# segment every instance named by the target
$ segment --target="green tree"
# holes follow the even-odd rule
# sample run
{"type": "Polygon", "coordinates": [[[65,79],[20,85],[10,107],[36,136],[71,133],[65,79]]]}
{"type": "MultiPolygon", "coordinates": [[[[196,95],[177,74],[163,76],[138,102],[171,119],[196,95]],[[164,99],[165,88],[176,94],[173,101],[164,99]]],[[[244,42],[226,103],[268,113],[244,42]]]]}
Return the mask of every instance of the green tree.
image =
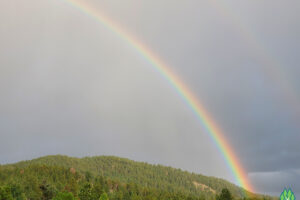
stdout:
{"type": "Polygon", "coordinates": [[[104,192],[100,197],[99,200],[109,200],[107,193],[104,192]]]}
{"type": "MultiPolygon", "coordinates": [[[[35,174],[31,174],[26,178],[25,182],[27,183],[24,188],[27,198],[31,200],[38,200],[42,199],[42,192],[39,187],[37,176],[33,175],[35,174]]],[[[35,170],[34,168],[33,170],[35,170]]]]}
{"type": "Polygon", "coordinates": [[[216,199],[219,200],[232,200],[233,198],[230,192],[227,188],[223,188],[225,189],[222,189],[221,194],[219,196],[218,195],[216,199]]]}
{"type": "Polygon", "coordinates": [[[10,187],[6,186],[2,187],[0,187],[0,200],[13,200],[13,198],[10,187]]]}
{"type": "Polygon", "coordinates": [[[52,200],[75,200],[75,199],[72,193],[70,192],[61,192],[57,194],[52,200]]]}
{"type": "Polygon", "coordinates": [[[26,197],[21,188],[20,185],[16,184],[12,184],[10,188],[11,188],[11,192],[14,199],[17,200],[25,200],[26,198],[26,197]]]}
{"type": "Polygon", "coordinates": [[[98,182],[96,182],[93,184],[92,191],[91,190],[93,199],[99,199],[100,195],[104,192],[102,188],[102,185],[98,182]]]}
{"type": "Polygon", "coordinates": [[[72,192],[74,196],[77,196],[78,189],[79,187],[77,182],[75,178],[73,176],[69,182],[68,180],[68,183],[66,187],[67,189],[67,191],[72,192]]]}
{"type": "Polygon", "coordinates": [[[90,183],[85,183],[87,184],[84,184],[79,193],[78,196],[81,200],[90,200],[94,199],[91,197],[93,197],[92,192],[92,187],[90,183]]]}
{"type": "Polygon", "coordinates": [[[88,182],[90,182],[92,178],[92,176],[91,172],[87,171],[85,173],[85,177],[88,182]]]}
{"type": "Polygon", "coordinates": [[[42,192],[42,199],[44,200],[48,200],[52,199],[55,195],[56,191],[55,187],[51,186],[53,185],[47,184],[45,181],[44,183],[39,186],[41,187],[39,187],[42,192]]]}

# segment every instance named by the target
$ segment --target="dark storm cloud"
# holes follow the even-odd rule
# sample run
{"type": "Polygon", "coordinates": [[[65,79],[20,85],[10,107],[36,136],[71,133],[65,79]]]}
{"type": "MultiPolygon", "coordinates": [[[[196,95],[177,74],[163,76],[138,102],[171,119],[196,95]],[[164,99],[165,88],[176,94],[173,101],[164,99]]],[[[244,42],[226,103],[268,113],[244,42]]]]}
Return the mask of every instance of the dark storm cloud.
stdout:
{"type": "MultiPolygon", "coordinates": [[[[47,1],[31,0],[26,2],[16,0],[0,2],[0,93],[1,97],[0,110],[0,163],[13,162],[49,154],[65,154],[76,156],[111,154],[149,162],[170,165],[234,181],[230,171],[226,168],[222,157],[191,111],[178,96],[172,87],[141,57],[127,44],[103,26],[62,1],[47,1]]],[[[220,2],[228,7],[233,17],[229,17],[209,1],[190,1],[173,3],[175,1],[139,1],[131,0],[124,3],[113,1],[90,1],[93,6],[102,10],[115,21],[142,41],[169,65],[186,82],[199,98],[219,125],[249,174],[252,181],[259,191],[277,195],[281,192],[282,186],[290,184],[298,195],[299,193],[300,144],[298,103],[300,84],[298,77],[300,60],[296,50],[300,48],[298,2],[266,1],[250,1],[241,3],[237,1],[220,2]],[[272,77],[272,73],[266,70],[266,58],[259,53],[241,32],[236,24],[231,21],[236,17],[247,27],[264,50],[281,66],[282,78],[293,86],[295,100],[290,101],[280,79],[272,77]]]]}
{"type": "Polygon", "coordinates": [[[262,193],[275,195],[273,196],[279,196],[281,192],[282,192],[284,188],[291,188],[295,194],[297,196],[296,197],[300,195],[299,190],[300,192],[300,187],[299,180],[300,176],[300,172],[299,168],[294,170],[278,171],[270,172],[266,172],[250,173],[250,178],[256,186],[256,188],[262,193]]]}

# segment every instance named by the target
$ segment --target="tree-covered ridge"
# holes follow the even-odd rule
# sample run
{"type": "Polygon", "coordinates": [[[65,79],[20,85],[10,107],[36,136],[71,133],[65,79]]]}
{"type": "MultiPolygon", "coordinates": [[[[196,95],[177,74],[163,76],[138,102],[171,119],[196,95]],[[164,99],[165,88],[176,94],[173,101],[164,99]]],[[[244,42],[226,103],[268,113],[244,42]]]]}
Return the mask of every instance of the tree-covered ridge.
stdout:
{"type": "Polygon", "coordinates": [[[62,167],[33,164],[23,168],[0,168],[0,200],[10,200],[14,199],[21,200],[29,199],[34,200],[48,200],[52,199],[56,200],[67,199],[93,200],[104,199],[119,200],[166,199],[183,199],[196,200],[205,199],[202,197],[198,197],[177,192],[173,192],[173,193],[148,187],[143,187],[133,183],[124,183],[101,176],[94,176],[87,172],[84,174],[78,172],[73,168],[69,169],[62,167]]]}
{"type": "Polygon", "coordinates": [[[25,161],[10,165],[4,165],[0,167],[0,185],[2,189],[14,193],[25,196],[30,199],[51,199],[56,195],[69,195],[60,192],[70,192],[74,197],[82,199],[99,199],[101,194],[106,193],[110,199],[214,199],[225,187],[229,190],[234,198],[242,198],[244,194],[242,189],[222,179],[209,177],[159,165],[151,165],[146,163],[136,162],[126,159],[116,157],[106,156],[80,158],[72,158],[65,156],[48,156],[29,161],[25,161]],[[83,193],[91,194],[93,197],[87,198],[83,193]],[[44,194],[50,196],[46,198],[44,194]]]}

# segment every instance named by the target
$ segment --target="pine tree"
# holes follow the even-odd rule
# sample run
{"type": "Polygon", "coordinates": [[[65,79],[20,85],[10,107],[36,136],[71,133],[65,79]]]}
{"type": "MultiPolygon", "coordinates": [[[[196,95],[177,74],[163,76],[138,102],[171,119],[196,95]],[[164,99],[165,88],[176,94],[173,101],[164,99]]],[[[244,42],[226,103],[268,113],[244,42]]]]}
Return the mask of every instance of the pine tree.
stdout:
{"type": "Polygon", "coordinates": [[[227,188],[223,188],[225,189],[222,189],[221,194],[219,196],[218,195],[216,199],[219,200],[232,200],[233,198],[230,192],[227,188]]]}
{"type": "Polygon", "coordinates": [[[108,195],[105,193],[104,193],[100,196],[99,200],[109,200],[108,195]]]}
{"type": "Polygon", "coordinates": [[[56,197],[55,197],[51,200],[75,200],[75,199],[72,193],[70,192],[61,192],[57,194],[56,197]]]}
{"type": "Polygon", "coordinates": [[[81,200],[92,200],[92,187],[90,183],[85,183],[87,184],[84,184],[79,193],[78,196],[80,199],[81,200]]]}

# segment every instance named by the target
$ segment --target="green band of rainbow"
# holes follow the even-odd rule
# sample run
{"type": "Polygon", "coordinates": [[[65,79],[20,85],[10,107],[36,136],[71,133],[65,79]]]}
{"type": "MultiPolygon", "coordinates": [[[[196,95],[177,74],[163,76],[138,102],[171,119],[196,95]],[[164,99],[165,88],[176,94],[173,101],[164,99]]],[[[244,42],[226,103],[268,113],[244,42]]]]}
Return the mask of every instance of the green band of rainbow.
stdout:
{"type": "Polygon", "coordinates": [[[226,141],[224,135],[210,117],[207,112],[202,105],[196,98],[188,89],[184,83],[170,70],[170,68],[157,58],[157,56],[136,39],[127,33],[111,20],[106,17],[102,15],[98,11],[82,2],[77,1],[73,0],[64,0],[67,2],[89,16],[100,22],[113,32],[117,34],[121,38],[134,48],[141,55],[175,88],[178,93],[192,109],[196,116],[212,139],[225,159],[226,163],[232,172],[238,184],[245,189],[249,191],[253,191],[253,188],[249,182],[245,173],[242,166],[235,155],[232,149],[226,141]]]}

